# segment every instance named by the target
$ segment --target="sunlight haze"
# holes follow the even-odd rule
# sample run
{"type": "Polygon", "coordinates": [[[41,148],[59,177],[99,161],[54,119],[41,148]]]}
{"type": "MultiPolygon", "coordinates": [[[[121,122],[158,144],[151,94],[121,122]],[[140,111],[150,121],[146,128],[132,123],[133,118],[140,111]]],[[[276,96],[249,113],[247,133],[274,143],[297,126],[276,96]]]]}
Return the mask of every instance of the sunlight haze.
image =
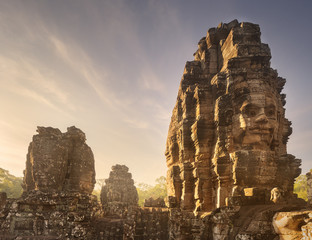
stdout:
{"type": "Polygon", "coordinates": [[[165,143],[172,110],[174,106],[185,62],[193,60],[193,54],[197,49],[197,44],[209,28],[215,27],[221,22],[229,22],[233,20],[253,22],[260,25],[262,42],[269,44],[272,56],[271,63],[272,68],[277,69],[279,76],[286,78],[287,82],[283,91],[286,95],[286,116],[292,123],[293,133],[290,137],[288,145],[288,153],[302,159],[302,173],[306,173],[312,166],[312,103],[312,81],[310,75],[312,50],[311,15],[312,5],[310,1],[260,1],[238,1],[218,1],[218,4],[207,1],[132,1],[120,0],[95,1],[69,0],[63,1],[33,0],[0,0],[0,7],[0,101],[1,116],[0,121],[0,167],[8,170],[16,176],[23,176],[28,146],[38,126],[51,126],[65,132],[67,127],[75,126],[85,132],[88,144],[94,153],[96,172],[96,179],[107,178],[112,165],[119,164],[127,165],[136,183],[144,182],[153,185],[156,178],[166,175],[165,143]]]}

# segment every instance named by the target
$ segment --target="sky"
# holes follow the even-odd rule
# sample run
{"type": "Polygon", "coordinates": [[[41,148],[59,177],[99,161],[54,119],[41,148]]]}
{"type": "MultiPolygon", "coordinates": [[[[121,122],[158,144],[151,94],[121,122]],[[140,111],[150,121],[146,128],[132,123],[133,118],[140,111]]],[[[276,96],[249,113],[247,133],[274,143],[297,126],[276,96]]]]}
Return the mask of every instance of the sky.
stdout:
{"type": "Polygon", "coordinates": [[[312,82],[310,74],[312,67],[312,33],[311,29],[312,17],[312,2],[308,0],[289,1],[285,0],[264,1],[230,0],[226,1],[140,0],[33,0],[0,0],[0,163],[0,167],[8,170],[16,176],[23,176],[28,146],[36,132],[37,126],[52,126],[65,132],[67,127],[74,125],[86,133],[87,143],[94,152],[97,179],[107,178],[112,165],[123,164],[128,166],[135,182],[153,184],[156,178],[166,175],[165,145],[167,133],[185,63],[192,60],[198,42],[206,33],[209,28],[215,27],[221,22],[229,22],[236,18],[239,22],[252,22],[260,25],[262,42],[269,44],[272,53],[271,66],[278,71],[279,76],[286,78],[287,82],[283,91],[286,95],[286,116],[292,123],[293,131],[288,144],[288,153],[302,159],[302,172],[306,173],[312,166],[312,82]]]}

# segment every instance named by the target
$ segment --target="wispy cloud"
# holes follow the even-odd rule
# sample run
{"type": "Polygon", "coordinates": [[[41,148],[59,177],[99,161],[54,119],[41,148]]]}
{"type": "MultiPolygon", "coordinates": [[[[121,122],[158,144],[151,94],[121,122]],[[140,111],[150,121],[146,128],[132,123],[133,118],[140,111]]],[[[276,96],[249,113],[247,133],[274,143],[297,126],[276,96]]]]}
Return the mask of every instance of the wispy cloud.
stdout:
{"type": "Polygon", "coordinates": [[[99,70],[95,68],[93,62],[84,51],[83,49],[73,42],[66,43],[52,34],[49,34],[48,38],[53,46],[56,53],[64,63],[70,67],[70,71],[76,72],[83,80],[87,82],[101,100],[106,104],[114,108],[116,104],[122,104],[107,87],[106,89],[105,83],[107,82],[107,72],[103,69],[99,70]]]}
{"type": "MultiPolygon", "coordinates": [[[[152,151],[160,150],[162,156],[162,143],[167,130],[167,120],[171,118],[166,108],[167,104],[161,103],[166,97],[168,77],[163,67],[168,63],[162,60],[172,58],[172,54],[168,51],[172,42],[168,43],[168,35],[174,29],[184,33],[175,11],[166,4],[149,1],[137,7],[131,2],[124,0],[110,2],[96,1],[92,4],[80,0],[73,12],[71,3],[64,3],[62,10],[57,3],[31,1],[26,3],[19,1],[5,4],[6,8],[0,12],[0,29],[4,37],[0,37],[0,43],[5,46],[0,57],[0,81],[3,87],[0,92],[7,103],[0,106],[8,105],[4,122],[0,122],[1,144],[6,147],[0,149],[0,162],[2,166],[9,167],[11,163],[6,158],[17,162],[20,157],[24,169],[26,146],[29,142],[34,129],[34,124],[50,124],[60,128],[73,123],[79,123],[84,131],[93,133],[88,136],[88,141],[94,140],[92,148],[99,157],[99,165],[109,169],[111,164],[119,159],[127,159],[130,151],[140,151],[137,161],[152,157],[148,149],[141,151],[140,146],[152,145],[152,151]],[[106,148],[103,152],[103,135],[108,136],[109,140],[105,142],[106,148]],[[13,120],[18,118],[28,122],[27,126],[13,120]],[[116,145],[129,151],[120,151],[116,154],[116,145]],[[21,124],[27,129],[20,134],[21,124]],[[26,136],[21,143],[15,139],[21,139],[21,135],[26,136]],[[112,159],[101,164],[101,159],[112,159]],[[162,52],[156,50],[161,46],[162,52]],[[14,152],[17,147],[22,150],[14,152]],[[12,145],[4,142],[14,142],[12,145]],[[142,22],[143,18],[148,22],[142,22]]],[[[174,58],[179,58],[181,51],[177,51],[174,58]]],[[[132,165],[144,166],[133,161],[132,165]]],[[[169,37],[174,43],[177,38],[169,37]]],[[[159,162],[159,154],[155,158],[159,162]]]]}
{"type": "Polygon", "coordinates": [[[159,92],[163,92],[165,90],[165,86],[164,84],[149,66],[144,66],[146,67],[140,70],[141,72],[140,77],[138,80],[140,85],[141,85],[147,90],[151,90],[159,92]]]}
{"type": "Polygon", "coordinates": [[[75,105],[71,103],[68,97],[68,94],[62,90],[62,89],[48,73],[49,72],[46,68],[42,66],[30,59],[26,59],[22,57],[20,57],[13,59],[4,56],[0,56],[0,77],[1,81],[5,83],[3,87],[8,91],[15,93],[15,94],[30,98],[53,109],[61,112],[65,112],[64,107],[70,110],[74,110],[76,109],[75,105]],[[40,70],[47,73],[41,73],[40,70]]]}
{"type": "Polygon", "coordinates": [[[149,126],[149,124],[145,121],[139,119],[131,118],[132,119],[128,118],[124,118],[123,121],[129,124],[131,127],[139,129],[147,129],[149,126]]]}

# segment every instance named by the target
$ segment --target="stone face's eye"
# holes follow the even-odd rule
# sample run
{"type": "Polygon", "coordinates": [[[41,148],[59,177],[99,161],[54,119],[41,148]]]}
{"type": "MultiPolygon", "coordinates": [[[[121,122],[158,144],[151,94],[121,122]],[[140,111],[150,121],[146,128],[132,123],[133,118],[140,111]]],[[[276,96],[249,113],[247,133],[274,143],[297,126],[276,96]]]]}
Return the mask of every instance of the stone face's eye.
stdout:
{"type": "Polygon", "coordinates": [[[275,115],[275,108],[273,107],[269,107],[271,108],[266,108],[265,111],[266,116],[270,117],[274,117],[275,115]]]}
{"type": "Polygon", "coordinates": [[[251,104],[247,105],[243,110],[243,113],[248,117],[255,117],[257,114],[259,110],[259,108],[258,107],[251,104]]]}
{"type": "Polygon", "coordinates": [[[256,116],[256,112],[253,110],[252,109],[249,113],[249,116],[252,117],[256,116]]]}

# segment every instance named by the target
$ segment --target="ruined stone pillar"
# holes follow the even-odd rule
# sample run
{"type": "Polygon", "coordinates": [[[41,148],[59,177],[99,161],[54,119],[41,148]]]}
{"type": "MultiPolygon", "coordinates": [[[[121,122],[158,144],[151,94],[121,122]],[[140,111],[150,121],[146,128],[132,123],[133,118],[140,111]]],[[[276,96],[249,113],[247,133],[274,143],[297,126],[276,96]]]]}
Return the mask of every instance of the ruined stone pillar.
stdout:
{"type": "Polygon", "coordinates": [[[182,209],[189,210],[194,210],[195,205],[194,196],[194,190],[195,186],[193,172],[193,165],[189,162],[184,162],[181,168],[181,172],[180,174],[182,182],[182,197],[181,205],[182,209]]]}

